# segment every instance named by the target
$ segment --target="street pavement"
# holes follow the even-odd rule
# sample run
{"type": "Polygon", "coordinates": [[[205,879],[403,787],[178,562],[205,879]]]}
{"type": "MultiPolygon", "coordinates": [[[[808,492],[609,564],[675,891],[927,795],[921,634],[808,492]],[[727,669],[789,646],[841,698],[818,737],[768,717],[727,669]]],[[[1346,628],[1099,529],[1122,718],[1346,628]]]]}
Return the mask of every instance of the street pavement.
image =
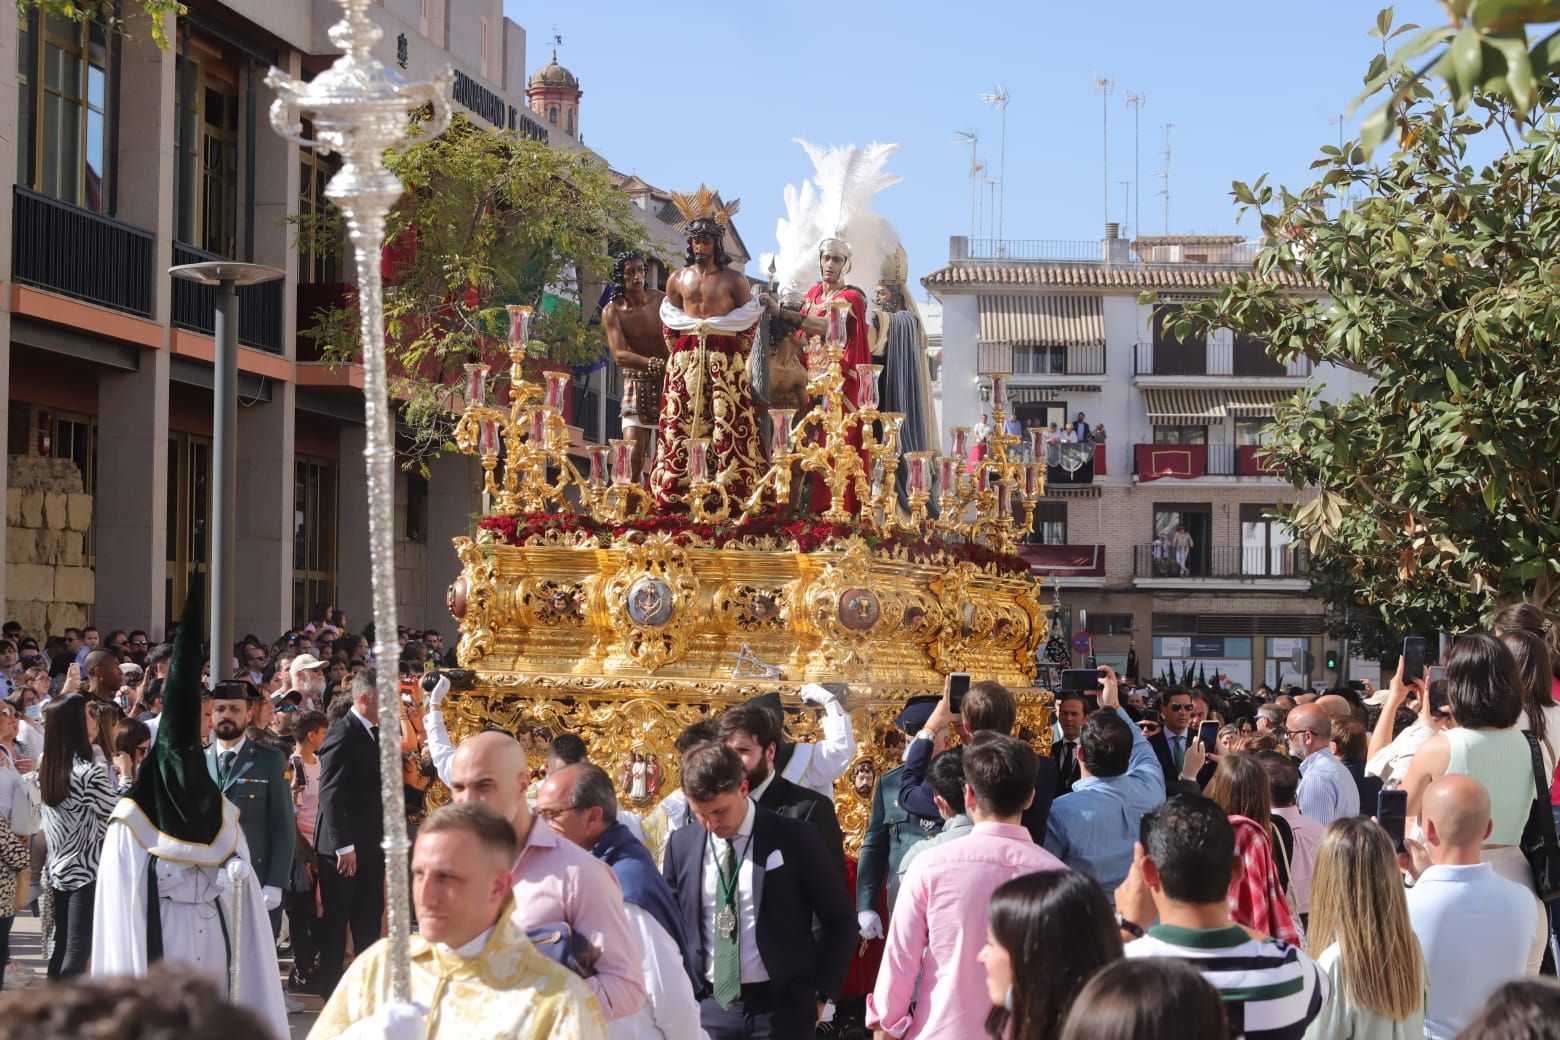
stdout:
{"type": "MultiPolygon", "coordinates": [[[[24,911],[16,917],[11,938],[11,955],[13,962],[21,964],[36,974],[26,985],[37,986],[46,985],[46,961],[43,955],[39,917],[24,911]]],[[[287,994],[304,1005],[307,1010],[288,1016],[292,1040],[304,1040],[313,1024],[324,1002],[321,998],[306,994],[287,994]]],[[[14,976],[7,974],[4,985],[7,990],[15,988],[22,983],[14,976]]],[[[284,975],[290,968],[290,958],[284,955],[280,958],[284,975]]]]}

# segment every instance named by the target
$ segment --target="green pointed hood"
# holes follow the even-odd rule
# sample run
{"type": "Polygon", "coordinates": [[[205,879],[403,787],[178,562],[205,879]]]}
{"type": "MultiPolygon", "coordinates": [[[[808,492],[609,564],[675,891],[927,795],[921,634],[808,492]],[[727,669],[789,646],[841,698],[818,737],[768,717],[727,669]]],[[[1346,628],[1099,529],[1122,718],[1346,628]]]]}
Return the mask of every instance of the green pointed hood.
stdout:
{"type": "Polygon", "coordinates": [[[163,711],[159,721],[156,740],[128,794],[158,830],[179,841],[211,845],[222,826],[222,794],[208,771],[201,739],[203,584],[200,574],[192,577],[175,644],[169,672],[163,690],[163,711]]]}

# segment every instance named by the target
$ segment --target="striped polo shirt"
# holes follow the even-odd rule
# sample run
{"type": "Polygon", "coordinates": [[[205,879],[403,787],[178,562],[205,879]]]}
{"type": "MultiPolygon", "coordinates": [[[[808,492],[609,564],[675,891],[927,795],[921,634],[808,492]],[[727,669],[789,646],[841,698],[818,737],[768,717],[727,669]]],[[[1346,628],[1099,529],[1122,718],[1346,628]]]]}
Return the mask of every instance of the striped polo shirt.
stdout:
{"type": "Polygon", "coordinates": [[[1205,930],[1159,924],[1147,930],[1145,936],[1129,943],[1125,951],[1128,957],[1159,957],[1179,959],[1190,963],[1218,990],[1224,1002],[1232,1037],[1236,1040],[1300,1040],[1310,1022],[1318,1015],[1329,992],[1329,977],[1299,948],[1274,938],[1254,939],[1239,925],[1205,930]]]}

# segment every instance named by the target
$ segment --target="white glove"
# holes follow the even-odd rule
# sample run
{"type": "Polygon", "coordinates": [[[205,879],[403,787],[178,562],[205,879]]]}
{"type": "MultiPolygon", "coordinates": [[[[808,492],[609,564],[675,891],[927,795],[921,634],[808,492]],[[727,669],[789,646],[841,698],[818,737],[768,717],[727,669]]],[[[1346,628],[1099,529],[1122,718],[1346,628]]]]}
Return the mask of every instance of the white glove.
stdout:
{"type": "Polygon", "coordinates": [[[437,711],[441,710],[442,701],[447,694],[450,688],[449,680],[445,675],[440,675],[431,691],[429,691],[428,704],[430,711],[437,711]]]}
{"type": "Polygon", "coordinates": [[[387,1003],[372,1015],[355,1023],[340,1035],[338,1040],[425,1040],[428,1008],[416,1003],[387,1003]]]}
{"type": "Polygon", "coordinates": [[[265,906],[267,911],[273,911],[279,908],[282,902],[282,892],[277,886],[263,886],[262,890],[265,906]]]}
{"type": "Polygon", "coordinates": [[[869,910],[859,911],[857,916],[860,936],[863,940],[880,939],[885,937],[882,921],[876,912],[869,910]]]}
{"type": "Polygon", "coordinates": [[[808,683],[799,690],[799,697],[803,702],[818,706],[825,706],[836,701],[835,695],[820,684],[808,683]]]}

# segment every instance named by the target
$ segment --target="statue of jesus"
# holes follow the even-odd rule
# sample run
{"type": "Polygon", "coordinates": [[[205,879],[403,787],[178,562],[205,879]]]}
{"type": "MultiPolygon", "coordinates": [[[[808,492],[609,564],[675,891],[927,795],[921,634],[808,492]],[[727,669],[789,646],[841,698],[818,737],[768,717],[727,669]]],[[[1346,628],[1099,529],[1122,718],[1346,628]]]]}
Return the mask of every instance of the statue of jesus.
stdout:
{"type": "Polygon", "coordinates": [[[673,201],[685,218],[681,228],[688,238],[687,264],[669,279],[660,312],[669,351],[656,455],[649,488],[657,505],[687,503],[691,439],[710,439],[708,480],[721,485],[734,503],[749,497],[766,462],[755,415],[747,358],[763,308],[751,296],[746,278],[730,268],[724,245],[725,230],[739,202],[719,206],[714,193],[702,185],[692,196],[673,193],[673,201]]]}

